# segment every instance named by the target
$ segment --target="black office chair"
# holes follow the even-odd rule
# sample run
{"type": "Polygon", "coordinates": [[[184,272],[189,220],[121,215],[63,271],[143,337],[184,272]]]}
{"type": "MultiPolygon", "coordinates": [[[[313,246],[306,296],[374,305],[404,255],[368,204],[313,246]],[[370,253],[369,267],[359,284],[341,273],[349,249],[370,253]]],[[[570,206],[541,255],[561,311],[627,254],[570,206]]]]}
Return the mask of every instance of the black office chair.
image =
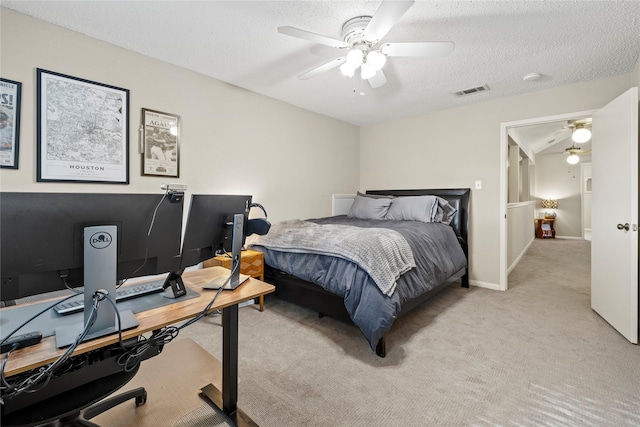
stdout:
{"type": "MultiPolygon", "coordinates": [[[[74,427],[79,426],[100,427],[89,420],[114,407],[134,398],[136,407],[145,404],[147,397],[147,393],[143,386],[112,397],[109,397],[125,385],[137,374],[140,364],[127,371],[118,362],[118,348],[101,349],[80,357],[96,359],[95,363],[87,364],[79,369],[71,371],[53,379],[39,390],[32,393],[24,393],[4,402],[0,424],[4,427],[15,426],[74,427]],[[107,354],[104,360],[99,359],[107,354]],[[105,371],[110,373],[105,376],[105,371]]],[[[148,348],[139,359],[142,361],[161,353],[162,345],[148,348]]]]}

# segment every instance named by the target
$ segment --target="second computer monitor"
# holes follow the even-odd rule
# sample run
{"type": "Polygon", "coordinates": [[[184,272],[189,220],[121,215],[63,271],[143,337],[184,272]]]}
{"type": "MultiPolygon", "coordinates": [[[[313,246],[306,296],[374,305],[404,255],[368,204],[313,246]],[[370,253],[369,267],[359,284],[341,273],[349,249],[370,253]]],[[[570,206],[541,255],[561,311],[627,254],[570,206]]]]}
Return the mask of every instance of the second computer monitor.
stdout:
{"type": "Polygon", "coordinates": [[[252,200],[252,196],[246,195],[192,195],[182,247],[182,268],[192,266],[214,257],[217,253],[226,251],[230,253],[232,244],[233,219],[235,214],[244,214],[245,222],[248,215],[248,208],[252,200]]]}

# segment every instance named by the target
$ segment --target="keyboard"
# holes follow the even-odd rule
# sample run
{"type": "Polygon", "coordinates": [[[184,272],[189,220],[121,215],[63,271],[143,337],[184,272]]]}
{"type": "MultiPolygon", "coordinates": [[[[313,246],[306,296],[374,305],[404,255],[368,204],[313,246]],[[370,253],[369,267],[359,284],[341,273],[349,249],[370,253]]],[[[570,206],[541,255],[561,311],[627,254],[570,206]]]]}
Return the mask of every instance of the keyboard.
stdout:
{"type": "MultiPolygon", "coordinates": [[[[146,283],[118,288],[116,291],[116,302],[118,302],[151,294],[163,291],[164,280],[161,281],[146,283]]],[[[84,307],[84,295],[79,295],[55,306],[54,309],[59,315],[67,315],[83,311],[84,307]]]]}

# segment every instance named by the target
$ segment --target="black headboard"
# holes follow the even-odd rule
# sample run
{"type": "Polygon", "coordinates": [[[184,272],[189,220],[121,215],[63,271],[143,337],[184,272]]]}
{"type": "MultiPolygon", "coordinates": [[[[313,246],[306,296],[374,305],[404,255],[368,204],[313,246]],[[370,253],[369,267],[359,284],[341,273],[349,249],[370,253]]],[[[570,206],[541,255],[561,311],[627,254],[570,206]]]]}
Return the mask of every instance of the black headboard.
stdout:
{"type": "Polygon", "coordinates": [[[378,195],[389,195],[398,197],[405,196],[412,196],[433,195],[441,197],[448,201],[448,202],[457,209],[456,217],[452,220],[451,225],[462,244],[466,255],[468,244],[469,211],[470,203],[470,188],[460,188],[458,189],[422,189],[400,190],[367,190],[365,194],[378,195]]]}

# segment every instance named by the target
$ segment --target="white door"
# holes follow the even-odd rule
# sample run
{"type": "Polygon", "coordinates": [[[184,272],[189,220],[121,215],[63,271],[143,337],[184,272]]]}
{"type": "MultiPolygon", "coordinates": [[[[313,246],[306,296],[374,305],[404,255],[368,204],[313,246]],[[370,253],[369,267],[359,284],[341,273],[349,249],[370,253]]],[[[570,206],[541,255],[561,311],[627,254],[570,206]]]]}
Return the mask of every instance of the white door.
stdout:
{"type": "Polygon", "coordinates": [[[593,115],[592,136],[592,170],[593,174],[592,191],[592,266],[591,307],[627,339],[633,343],[638,344],[638,87],[633,87],[593,115]]]}

